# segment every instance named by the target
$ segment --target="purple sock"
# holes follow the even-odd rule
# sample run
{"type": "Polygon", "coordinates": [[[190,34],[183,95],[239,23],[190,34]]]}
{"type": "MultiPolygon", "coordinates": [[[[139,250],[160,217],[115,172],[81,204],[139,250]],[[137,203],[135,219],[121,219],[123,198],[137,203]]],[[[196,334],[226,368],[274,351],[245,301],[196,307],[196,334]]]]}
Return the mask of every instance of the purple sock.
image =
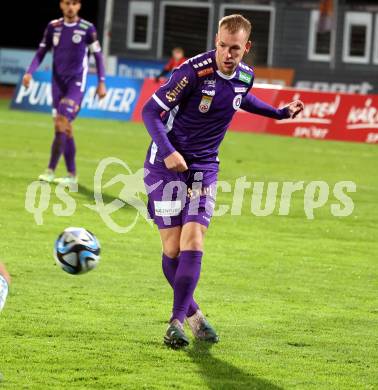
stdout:
{"type": "Polygon", "coordinates": [[[76,175],[76,171],[75,158],[76,151],[74,139],[75,138],[71,137],[67,138],[64,152],[64,156],[67,170],[67,172],[73,175],[76,175]]]}
{"type": "MultiPolygon", "coordinates": [[[[179,257],[175,259],[173,259],[167,256],[163,253],[162,258],[162,266],[163,272],[167,280],[171,286],[173,288],[176,272],[179,262],[179,257]]],[[[198,304],[194,301],[193,297],[192,297],[186,316],[189,317],[195,314],[195,313],[199,308],[198,304]]]]}
{"type": "Polygon", "coordinates": [[[66,139],[66,134],[62,132],[55,132],[55,137],[52,144],[51,149],[51,155],[49,164],[48,168],[54,171],[55,170],[62,152],[63,153],[65,149],[66,139]]]}
{"type": "Polygon", "coordinates": [[[195,290],[199,279],[201,266],[202,251],[181,251],[179,258],[179,262],[176,273],[174,283],[174,298],[173,311],[171,320],[176,319],[183,323],[195,290]]]}

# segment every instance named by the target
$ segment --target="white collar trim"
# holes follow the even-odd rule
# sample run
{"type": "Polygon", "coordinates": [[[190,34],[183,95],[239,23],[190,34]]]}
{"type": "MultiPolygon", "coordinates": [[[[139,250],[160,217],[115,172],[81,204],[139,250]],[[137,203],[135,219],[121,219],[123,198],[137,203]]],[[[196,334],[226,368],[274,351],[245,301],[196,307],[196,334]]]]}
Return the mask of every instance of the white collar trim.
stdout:
{"type": "Polygon", "coordinates": [[[229,80],[235,77],[236,73],[236,71],[231,75],[227,75],[223,74],[220,70],[216,70],[216,72],[220,77],[225,79],[228,80],[229,80]]]}
{"type": "Polygon", "coordinates": [[[64,22],[64,25],[68,27],[72,27],[76,25],[78,23],[76,22],[70,23],[64,22]]]}

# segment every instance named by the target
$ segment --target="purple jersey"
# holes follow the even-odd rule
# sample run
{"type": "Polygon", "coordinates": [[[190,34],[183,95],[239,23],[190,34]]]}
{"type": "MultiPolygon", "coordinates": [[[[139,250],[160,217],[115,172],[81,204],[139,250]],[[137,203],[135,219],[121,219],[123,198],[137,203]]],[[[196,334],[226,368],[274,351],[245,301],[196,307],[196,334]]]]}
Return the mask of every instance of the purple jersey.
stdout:
{"type": "MultiPolygon", "coordinates": [[[[190,59],[175,70],[168,82],[156,91],[153,98],[166,113],[162,115],[169,140],[175,150],[179,151],[183,156],[191,169],[218,170],[218,149],[233,116],[241,105],[243,97],[247,95],[253,83],[254,75],[253,70],[241,62],[232,75],[226,76],[217,69],[215,58],[215,49],[190,59]]],[[[156,160],[160,161],[167,156],[153,143],[150,149],[148,158],[150,162],[156,160]]]]}
{"type": "Polygon", "coordinates": [[[146,171],[144,179],[147,189],[159,185],[154,191],[148,191],[149,202],[148,207],[151,216],[160,229],[173,226],[181,226],[188,222],[197,222],[207,227],[210,221],[213,210],[218,167],[218,150],[234,114],[240,108],[252,113],[278,119],[291,117],[288,108],[277,109],[249,94],[254,78],[253,70],[242,62],[231,76],[223,75],[217,68],[214,50],[190,59],[174,71],[168,82],[160,88],[143,107],[142,116],[147,129],[153,141],[148,151],[145,164],[146,171]],[[187,172],[179,173],[167,169],[163,160],[176,150],[182,154],[189,168],[187,172]],[[199,191],[194,191],[194,185],[198,172],[202,177],[199,191]],[[181,195],[173,194],[172,188],[177,186],[181,195]],[[164,219],[168,216],[169,220],[164,219]]]}
{"type": "Polygon", "coordinates": [[[83,80],[83,84],[85,84],[85,80],[88,69],[88,49],[95,55],[98,71],[99,80],[105,80],[105,73],[102,58],[97,59],[96,55],[99,56],[101,49],[98,41],[95,27],[89,22],[81,18],[76,22],[68,24],[62,18],[49,22],[45,32],[37,53],[27,72],[32,74],[37,68],[45,54],[49,49],[53,49],[53,76],[59,79],[63,79],[74,76],[83,80]]]}

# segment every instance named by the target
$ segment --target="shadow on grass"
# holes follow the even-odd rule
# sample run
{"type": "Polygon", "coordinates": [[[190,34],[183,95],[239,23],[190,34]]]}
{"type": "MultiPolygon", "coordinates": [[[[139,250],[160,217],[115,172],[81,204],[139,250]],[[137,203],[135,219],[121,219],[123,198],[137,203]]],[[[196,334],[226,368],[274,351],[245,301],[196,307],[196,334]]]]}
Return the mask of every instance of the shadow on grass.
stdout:
{"type": "MultiPolygon", "coordinates": [[[[94,204],[95,200],[94,194],[93,190],[87,187],[80,184],[78,186],[78,193],[85,196],[94,204]]],[[[120,200],[124,202],[123,200],[118,197],[113,196],[105,193],[102,193],[102,198],[105,204],[107,204],[113,201],[114,200],[120,200]]],[[[125,203],[125,207],[128,208],[131,206],[129,204],[125,203]]]]}
{"type": "Polygon", "coordinates": [[[216,390],[222,389],[229,390],[251,390],[255,389],[262,390],[281,390],[282,388],[272,384],[265,380],[257,377],[251,373],[245,372],[234,366],[213,356],[210,351],[212,346],[211,344],[197,341],[193,341],[192,348],[187,349],[186,351],[188,355],[199,368],[200,374],[207,383],[208,388],[216,390]]]}

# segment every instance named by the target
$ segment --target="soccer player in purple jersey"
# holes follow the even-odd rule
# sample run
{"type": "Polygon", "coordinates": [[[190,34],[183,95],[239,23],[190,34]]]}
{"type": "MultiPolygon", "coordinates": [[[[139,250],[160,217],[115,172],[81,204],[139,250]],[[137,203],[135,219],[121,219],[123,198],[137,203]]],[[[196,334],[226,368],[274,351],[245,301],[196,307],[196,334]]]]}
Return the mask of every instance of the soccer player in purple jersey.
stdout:
{"type": "Polygon", "coordinates": [[[10,276],[6,269],[4,264],[0,263],[0,311],[2,311],[3,307],[4,307],[8,292],[8,288],[10,284],[10,276]]]}
{"type": "Polygon", "coordinates": [[[50,160],[47,170],[39,176],[39,180],[43,181],[69,184],[77,182],[75,158],[76,150],[73,135],[72,122],[78,114],[85,90],[88,67],[88,49],[95,56],[98,78],[97,94],[101,99],[106,95],[105,78],[105,72],[101,49],[97,36],[96,30],[93,24],[79,17],[78,13],[81,7],[81,0],[61,0],[59,4],[64,17],[52,21],[48,24],[38,50],[23,78],[23,84],[27,89],[32,78],[32,74],[38,67],[49,49],[53,49],[53,66],[52,85],[53,111],[55,131],[55,137],[52,144],[50,160]],[[55,170],[62,154],[64,155],[68,176],[63,178],[55,178],[55,170]]]}
{"type": "Polygon", "coordinates": [[[178,348],[188,345],[189,341],[184,332],[183,325],[185,318],[196,339],[214,343],[219,341],[217,333],[204,316],[193,296],[200,274],[204,237],[212,215],[215,203],[215,191],[219,161],[217,151],[234,114],[240,108],[248,112],[278,119],[294,117],[303,109],[302,101],[295,101],[283,108],[277,109],[259,100],[249,92],[252,87],[254,78],[253,69],[241,62],[243,57],[252,48],[249,39],[251,28],[250,22],[241,15],[230,15],[221,19],[215,41],[216,49],[192,58],[175,70],[167,83],[159,88],[146,103],[143,109],[143,120],[152,140],[145,162],[145,183],[148,194],[148,210],[159,229],[163,248],[162,261],[163,273],[173,289],[173,310],[164,339],[165,344],[174,348],[178,348]]]}

